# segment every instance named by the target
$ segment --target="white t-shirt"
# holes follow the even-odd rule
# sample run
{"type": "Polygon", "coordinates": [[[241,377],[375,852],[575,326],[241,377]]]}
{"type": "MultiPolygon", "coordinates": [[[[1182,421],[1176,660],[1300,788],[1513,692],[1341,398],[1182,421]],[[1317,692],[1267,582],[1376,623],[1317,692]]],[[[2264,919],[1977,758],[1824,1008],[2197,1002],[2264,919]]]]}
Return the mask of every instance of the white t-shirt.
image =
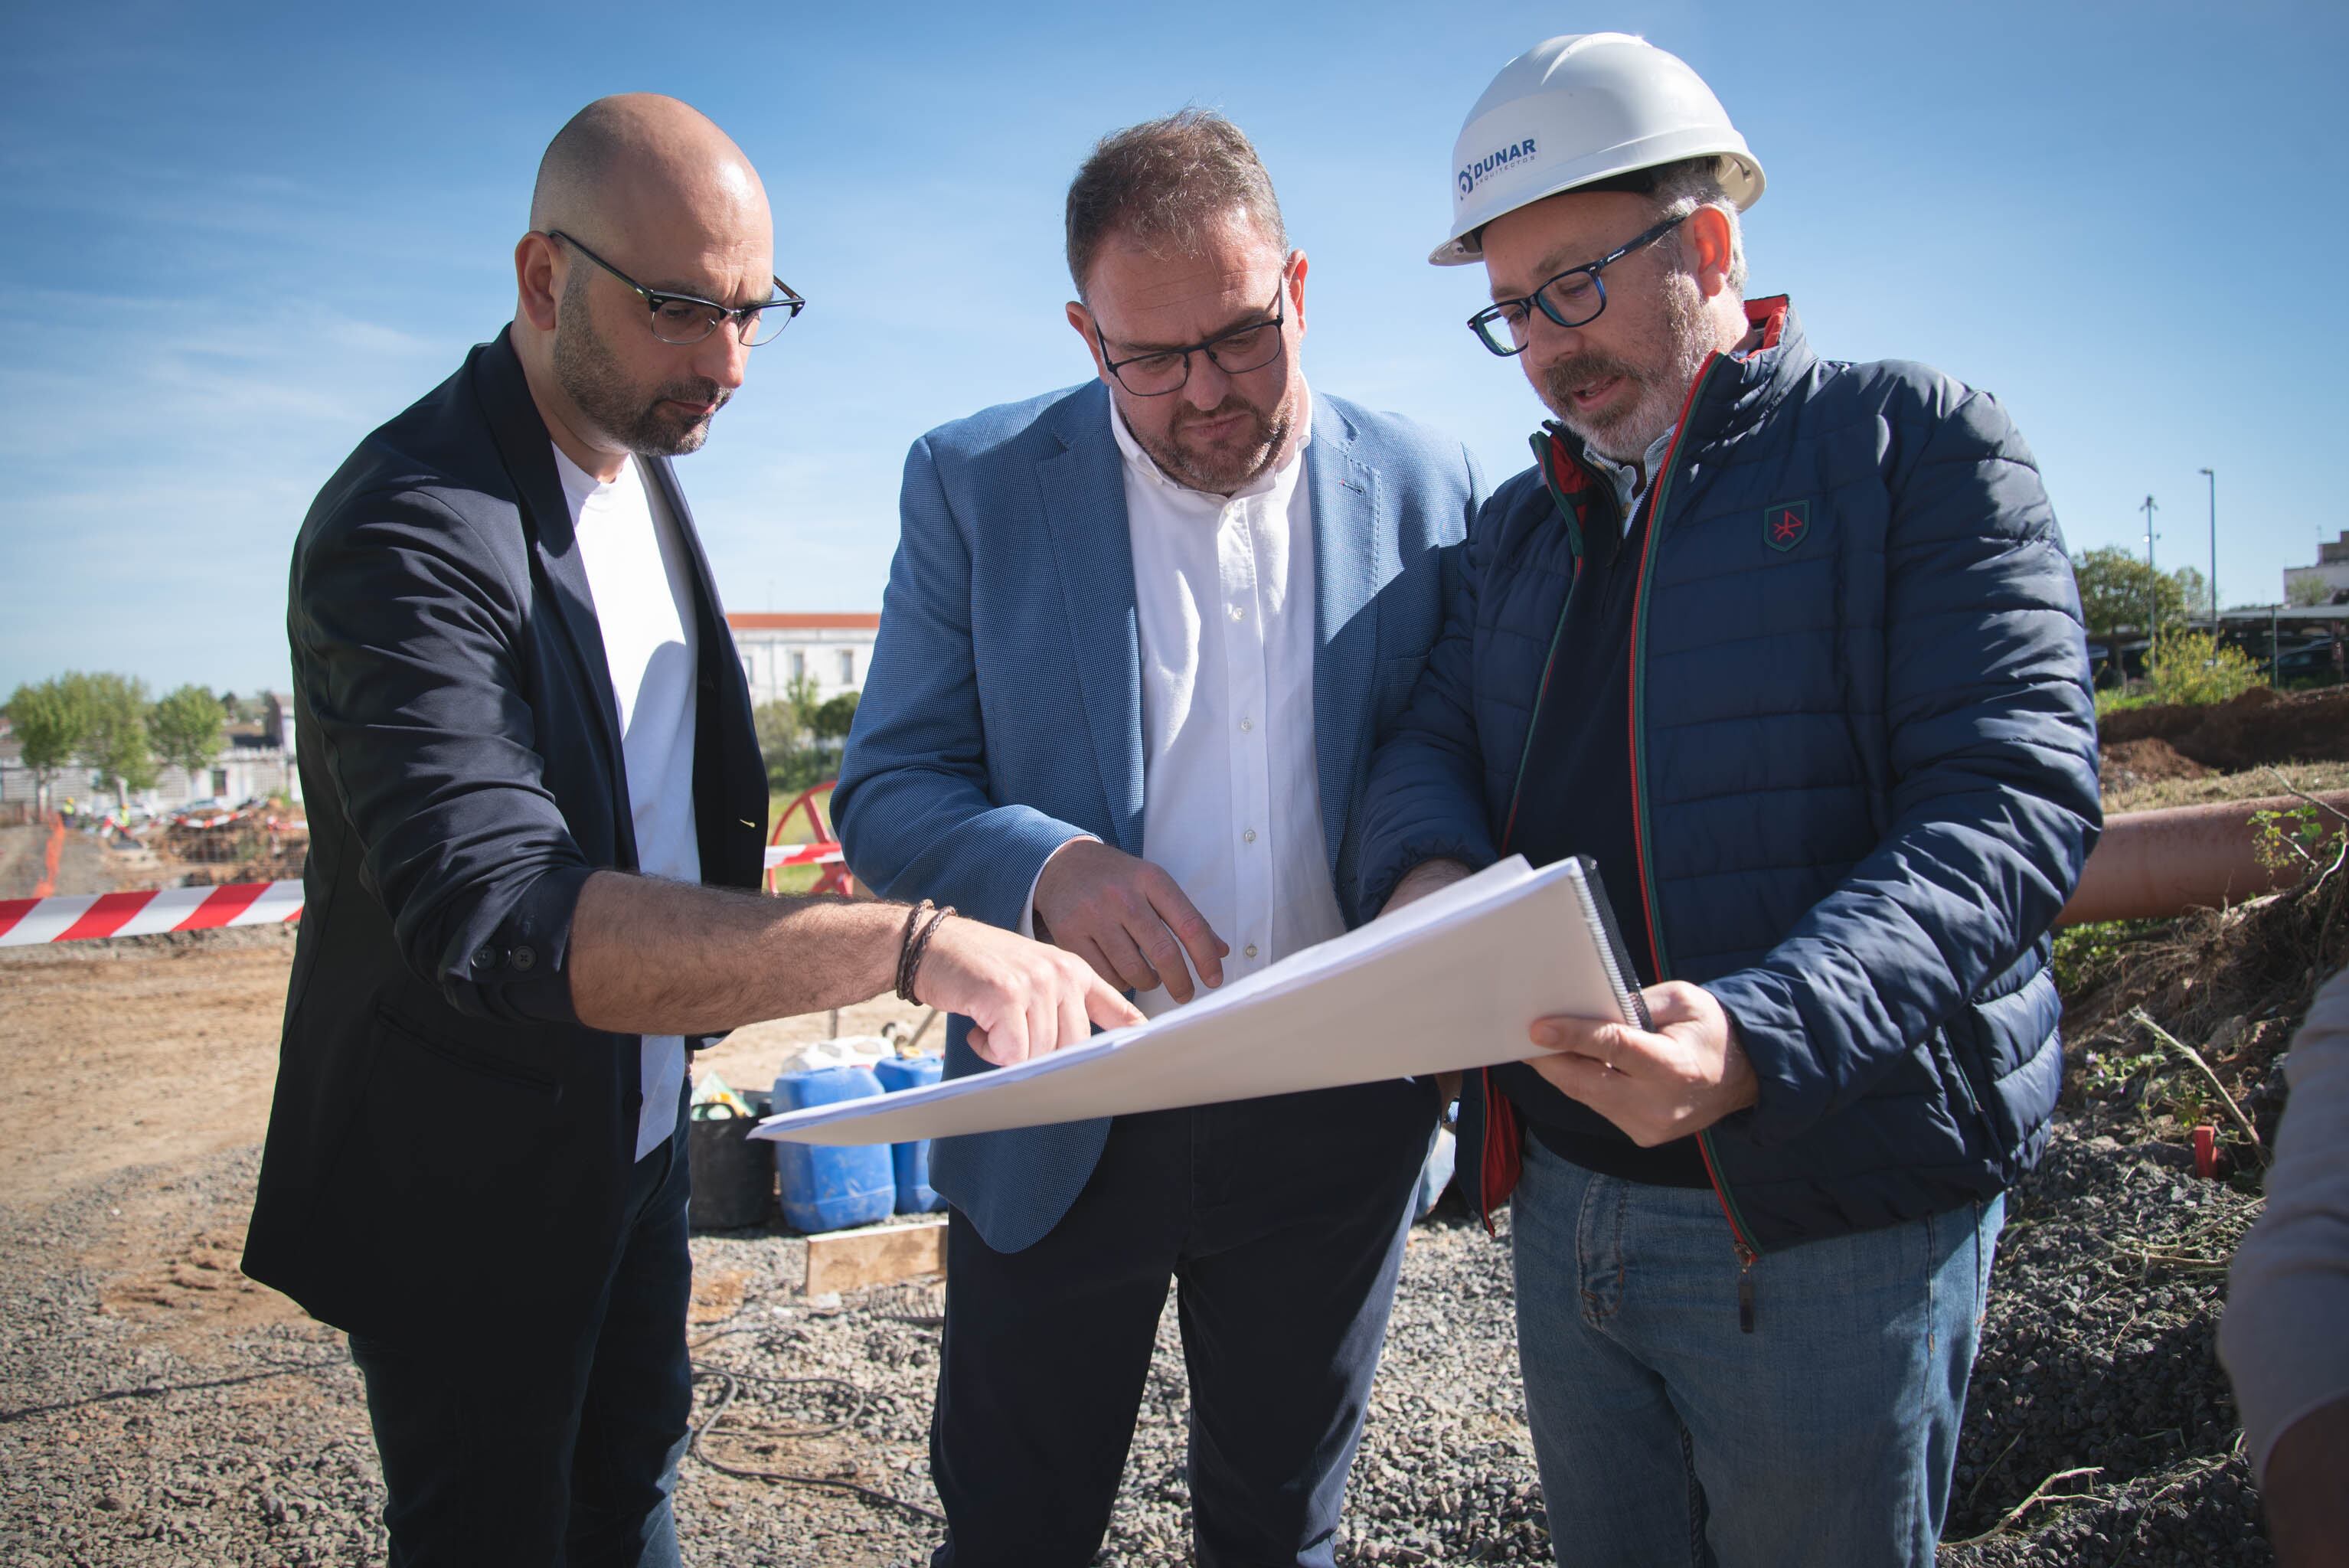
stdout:
{"type": "MultiPolygon", "coordinates": [[[[700,875],[693,797],[693,758],[697,702],[697,655],[690,567],[676,521],[632,457],[611,483],[601,483],[556,449],[555,454],[600,629],[616,700],[639,870],[645,874],[698,884],[700,875]]],[[[674,1132],[687,1057],[680,1036],[647,1036],[640,1040],[640,1084],[644,1097],[635,1150],[638,1160],[660,1147],[674,1132]]]]}

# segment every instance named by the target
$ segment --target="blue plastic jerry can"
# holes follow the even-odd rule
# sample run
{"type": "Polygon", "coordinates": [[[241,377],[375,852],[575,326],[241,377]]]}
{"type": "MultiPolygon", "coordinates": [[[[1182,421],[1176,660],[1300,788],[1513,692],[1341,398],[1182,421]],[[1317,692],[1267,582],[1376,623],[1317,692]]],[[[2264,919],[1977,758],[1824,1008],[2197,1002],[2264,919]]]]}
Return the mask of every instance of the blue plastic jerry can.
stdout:
{"type": "MultiPolygon", "coordinates": [[[[947,1206],[946,1201],[934,1191],[928,1181],[930,1140],[895,1143],[891,1150],[896,1192],[897,1213],[941,1212],[947,1206]]],[[[887,1092],[937,1083],[942,1076],[943,1061],[937,1057],[919,1056],[914,1057],[884,1059],[872,1071],[887,1092]]]]}
{"type": "MultiPolygon", "coordinates": [[[[886,1146],[819,1147],[778,1141],[774,1146],[781,1206],[786,1222],[796,1230],[812,1234],[885,1219],[896,1206],[896,1182],[891,1151],[886,1146]]],[[[773,1083],[773,1109],[776,1113],[881,1094],[884,1088],[872,1069],[860,1067],[838,1067],[783,1073],[773,1083]]]]}

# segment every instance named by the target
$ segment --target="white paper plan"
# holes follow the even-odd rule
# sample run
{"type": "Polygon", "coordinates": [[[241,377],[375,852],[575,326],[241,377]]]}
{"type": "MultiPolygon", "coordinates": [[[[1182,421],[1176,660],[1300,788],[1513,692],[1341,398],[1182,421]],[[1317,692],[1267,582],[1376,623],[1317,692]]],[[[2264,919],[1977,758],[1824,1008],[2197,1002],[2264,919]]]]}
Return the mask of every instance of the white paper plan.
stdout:
{"type": "Polygon", "coordinates": [[[1626,1018],[1619,962],[1584,867],[1570,859],[1537,872],[1515,856],[1382,919],[1279,962],[1159,1017],[1027,1062],[920,1088],[794,1111],[765,1119],[752,1136],[811,1144],[846,1145],[904,1141],[1242,1099],[1487,1066],[1536,1055],[1526,1027],[1540,1016],[1626,1018]]]}

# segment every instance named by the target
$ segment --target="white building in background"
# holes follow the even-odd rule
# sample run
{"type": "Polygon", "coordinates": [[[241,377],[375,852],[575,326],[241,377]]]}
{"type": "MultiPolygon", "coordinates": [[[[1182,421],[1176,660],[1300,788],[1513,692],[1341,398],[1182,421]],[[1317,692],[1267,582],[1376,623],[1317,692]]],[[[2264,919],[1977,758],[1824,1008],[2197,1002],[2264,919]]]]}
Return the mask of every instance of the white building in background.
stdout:
{"type": "Polygon", "coordinates": [[[2284,603],[2295,603],[2294,592],[2302,583],[2313,583],[2322,585],[2324,592],[2318,603],[2329,602],[2344,591],[2349,591],[2349,530],[2344,530],[2337,542],[2320,542],[2318,562],[2313,566],[2286,568],[2283,574],[2284,603]]]}
{"type": "Polygon", "coordinates": [[[792,680],[804,676],[813,682],[819,701],[863,687],[881,619],[877,613],[802,614],[736,612],[726,616],[756,707],[782,699],[792,680]]]}
{"type": "MultiPolygon", "coordinates": [[[[302,795],[295,758],[295,715],[290,693],[267,693],[263,699],[261,718],[227,723],[221,750],[208,766],[192,770],[159,764],[155,786],[129,793],[128,804],[153,813],[170,812],[198,799],[215,799],[233,806],[248,799],[284,796],[298,802],[302,795]]],[[[50,789],[53,806],[71,799],[86,808],[103,810],[114,804],[114,790],[99,785],[88,767],[72,763],[57,771],[50,789]]],[[[21,760],[21,748],[13,737],[0,732],[0,808],[33,803],[36,780],[21,760]]]]}

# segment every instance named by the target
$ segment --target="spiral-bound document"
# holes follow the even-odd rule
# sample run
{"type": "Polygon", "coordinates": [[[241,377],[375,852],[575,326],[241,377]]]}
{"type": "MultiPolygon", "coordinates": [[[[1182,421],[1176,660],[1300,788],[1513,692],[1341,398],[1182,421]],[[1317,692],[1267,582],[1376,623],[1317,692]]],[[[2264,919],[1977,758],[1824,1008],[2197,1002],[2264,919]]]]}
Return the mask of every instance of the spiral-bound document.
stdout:
{"type": "Polygon", "coordinates": [[[1586,861],[1568,860],[1537,872],[1516,855],[1376,922],[1290,957],[1141,1025],[1099,1035],[1081,1047],[926,1087],[801,1110],[766,1119],[752,1136],[802,1143],[837,1145],[897,1142],[1249,1099],[1487,1066],[1537,1055],[1526,1031],[1537,1017],[1569,1015],[1645,1024],[1645,1012],[1596,873],[1586,861]]]}

